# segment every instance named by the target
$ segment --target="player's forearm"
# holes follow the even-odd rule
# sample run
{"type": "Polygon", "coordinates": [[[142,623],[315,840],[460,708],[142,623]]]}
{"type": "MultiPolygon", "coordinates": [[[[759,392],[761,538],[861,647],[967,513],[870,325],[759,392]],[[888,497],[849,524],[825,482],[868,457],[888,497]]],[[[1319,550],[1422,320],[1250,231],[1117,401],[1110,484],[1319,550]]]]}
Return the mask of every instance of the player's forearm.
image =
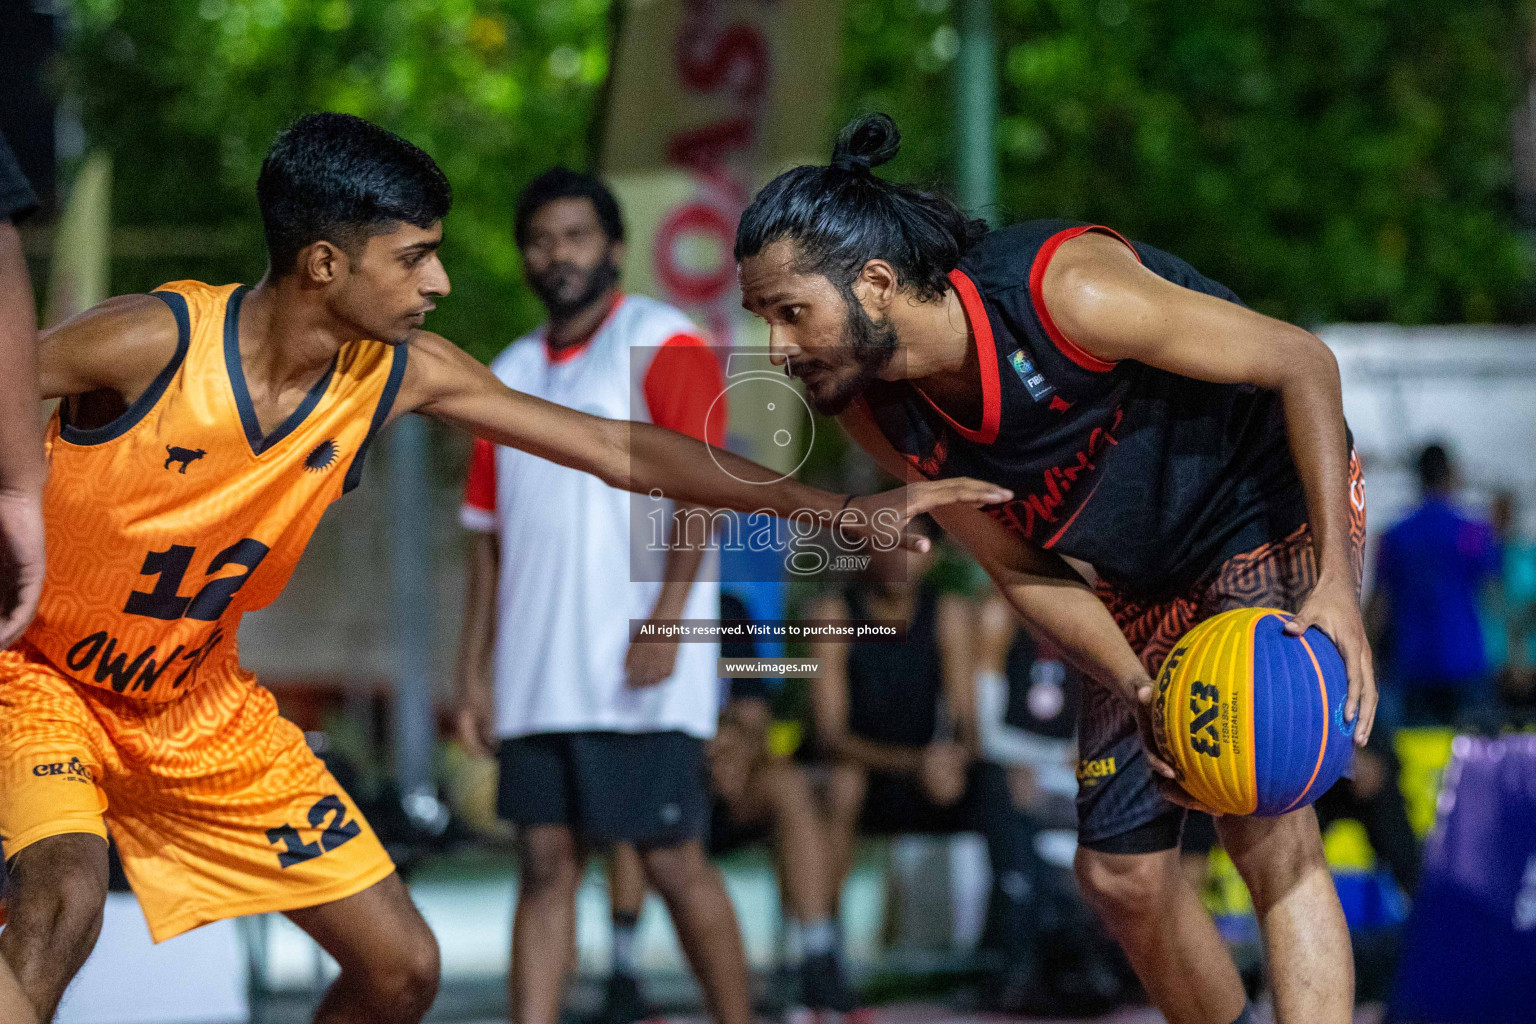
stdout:
{"type": "Polygon", "coordinates": [[[750,513],[765,510],[781,518],[805,517],[828,523],[843,505],[845,496],[810,487],[773,470],[683,434],[648,424],[624,422],[613,427],[626,433],[627,464],[618,470],[616,485],[638,493],[654,493],[683,502],[750,513]]]}
{"type": "Polygon", "coordinates": [[[32,292],[18,232],[7,219],[0,222],[0,490],[27,495],[40,494],[45,476],[39,414],[39,394],[36,355],[36,326],[32,292]]]}
{"type": "Polygon", "coordinates": [[[1352,580],[1349,527],[1350,480],[1349,475],[1350,454],[1342,402],[1342,393],[1337,362],[1322,341],[1307,333],[1310,343],[1298,345],[1279,388],[1292,457],[1304,491],[1320,579],[1352,580]]]}
{"type": "Polygon", "coordinates": [[[1027,575],[993,570],[993,579],[1009,603],[1029,627],[1062,651],[1068,661],[1098,681],[1111,685],[1128,700],[1134,700],[1136,687],[1147,682],[1148,674],[1103,602],[1081,581],[1027,575]]]}
{"type": "Polygon", "coordinates": [[[859,765],[869,770],[887,774],[921,778],[924,748],[899,746],[877,742],[846,734],[836,743],[835,752],[839,758],[859,765]]]}
{"type": "MultiPolygon", "coordinates": [[[[712,530],[706,527],[701,543],[694,543],[701,538],[691,536],[686,527],[687,520],[682,516],[674,516],[672,529],[663,568],[663,583],[652,611],[652,619],[674,619],[683,617],[689,595],[711,541],[712,530]]],[[[685,508],[680,506],[678,512],[686,512],[685,508]]]]}
{"type": "Polygon", "coordinates": [[[495,628],[495,601],[498,563],[495,538],[489,534],[477,533],[470,537],[466,569],[466,595],[462,633],[456,671],[456,681],[460,698],[477,690],[486,691],[490,690],[490,668],[495,628]]]}

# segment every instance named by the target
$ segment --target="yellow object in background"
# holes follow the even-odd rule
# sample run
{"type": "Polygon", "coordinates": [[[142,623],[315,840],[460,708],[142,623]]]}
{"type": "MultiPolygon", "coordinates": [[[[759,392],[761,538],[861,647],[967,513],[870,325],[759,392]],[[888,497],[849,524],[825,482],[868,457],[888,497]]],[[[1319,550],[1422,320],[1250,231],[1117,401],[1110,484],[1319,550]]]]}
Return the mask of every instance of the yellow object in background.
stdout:
{"type": "Polygon", "coordinates": [[[1328,863],[1336,871],[1370,872],[1375,870],[1376,855],[1368,840],[1365,828],[1358,820],[1342,818],[1333,822],[1323,835],[1324,852],[1328,863]]]}
{"type": "Polygon", "coordinates": [[[1394,747],[1400,762],[1399,785],[1405,800],[1408,819],[1419,837],[1424,838],[1434,825],[1437,800],[1443,773],[1450,759],[1454,730],[1447,728],[1401,728],[1395,734],[1394,747]]]}
{"type": "Polygon", "coordinates": [[[792,720],[775,720],[770,724],[767,735],[767,745],[769,756],[786,757],[793,755],[799,748],[803,740],[803,727],[801,722],[792,720]]]}

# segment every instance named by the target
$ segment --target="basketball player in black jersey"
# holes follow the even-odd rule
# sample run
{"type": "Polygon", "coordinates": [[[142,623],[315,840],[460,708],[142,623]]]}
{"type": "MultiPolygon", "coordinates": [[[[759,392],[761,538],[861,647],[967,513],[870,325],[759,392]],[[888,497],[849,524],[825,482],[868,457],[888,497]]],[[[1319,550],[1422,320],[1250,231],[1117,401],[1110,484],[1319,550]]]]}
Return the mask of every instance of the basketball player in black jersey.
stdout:
{"type": "MultiPolygon", "coordinates": [[[[1079,881],[1128,954],[1152,999],[1172,1024],[1230,1024],[1251,1019],[1239,977],[1211,920],[1179,872],[1178,839],[1188,799],[1146,741],[1153,676],[1171,645],[1195,623],[1229,607],[1272,606],[1296,612],[1293,633],[1318,625],[1337,643],[1350,672],[1346,713],[1360,745],[1369,737],[1377,696],[1357,598],[1365,495],[1343,415],[1338,368],[1328,349],[1311,333],[1250,311],[1228,290],[1175,257],[1096,226],[1034,221],[991,233],[940,197],[884,181],[870,172],[897,152],[900,136],[890,118],[873,114],[847,126],[828,166],[798,166],[767,185],[743,215],[735,247],[746,308],[768,321],[772,350],[822,413],[837,415],[852,437],[891,473],[908,478],[973,475],[1011,488],[1015,499],[983,509],[943,510],[935,517],[979,559],[1022,618],[1093,677],[1079,723],[1079,881]]],[[[1324,858],[1316,817],[1308,807],[1279,818],[1222,817],[1220,835],[1254,897],[1280,1024],[1342,1024],[1352,1016],[1353,970],[1347,929],[1324,858]]]]}

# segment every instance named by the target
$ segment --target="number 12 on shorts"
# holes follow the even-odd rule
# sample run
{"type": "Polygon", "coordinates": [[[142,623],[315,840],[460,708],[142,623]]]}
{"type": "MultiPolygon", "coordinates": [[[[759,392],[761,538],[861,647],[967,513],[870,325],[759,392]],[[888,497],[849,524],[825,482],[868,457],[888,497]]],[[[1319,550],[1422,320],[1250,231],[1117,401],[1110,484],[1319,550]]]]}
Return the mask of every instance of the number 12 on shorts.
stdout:
{"type": "Polygon", "coordinates": [[[323,829],[315,842],[304,842],[297,828],[286,824],[267,830],[266,834],[270,844],[283,846],[285,850],[278,855],[280,866],[285,869],[314,859],[341,846],[361,833],[361,828],[356,822],[346,820],[346,808],[338,796],[333,794],[323,797],[312,806],[307,815],[311,829],[323,829]]]}

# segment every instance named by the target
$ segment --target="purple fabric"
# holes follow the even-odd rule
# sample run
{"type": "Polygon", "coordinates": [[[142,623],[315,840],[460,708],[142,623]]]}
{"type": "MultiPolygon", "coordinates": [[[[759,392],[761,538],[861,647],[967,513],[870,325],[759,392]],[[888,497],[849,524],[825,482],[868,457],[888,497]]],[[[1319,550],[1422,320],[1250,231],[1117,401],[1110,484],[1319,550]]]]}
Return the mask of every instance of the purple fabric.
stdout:
{"type": "Polygon", "coordinates": [[[1443,499],[1429,498],[1382,536],[1377,559],[1378,585],[1389,601],[1391,639],[1387,658],[1391,676],[1407,686],[1474,684],[1481,682],[1488,670],[1478,612],[1479,587],[1501,570],[1501,549],[1489,524],[1468,518],[1443,499]]]}
{"type": "Polygon", "coordinates": [[[1408,923],[1394,996],[1386,1020],[1430,1024],[1531,1024],[1536,1021],[1536,734],[1492,739],[1457,737],[1439,798],[1437,825],[1427,844],[1423,881],[1408,923]]]}

